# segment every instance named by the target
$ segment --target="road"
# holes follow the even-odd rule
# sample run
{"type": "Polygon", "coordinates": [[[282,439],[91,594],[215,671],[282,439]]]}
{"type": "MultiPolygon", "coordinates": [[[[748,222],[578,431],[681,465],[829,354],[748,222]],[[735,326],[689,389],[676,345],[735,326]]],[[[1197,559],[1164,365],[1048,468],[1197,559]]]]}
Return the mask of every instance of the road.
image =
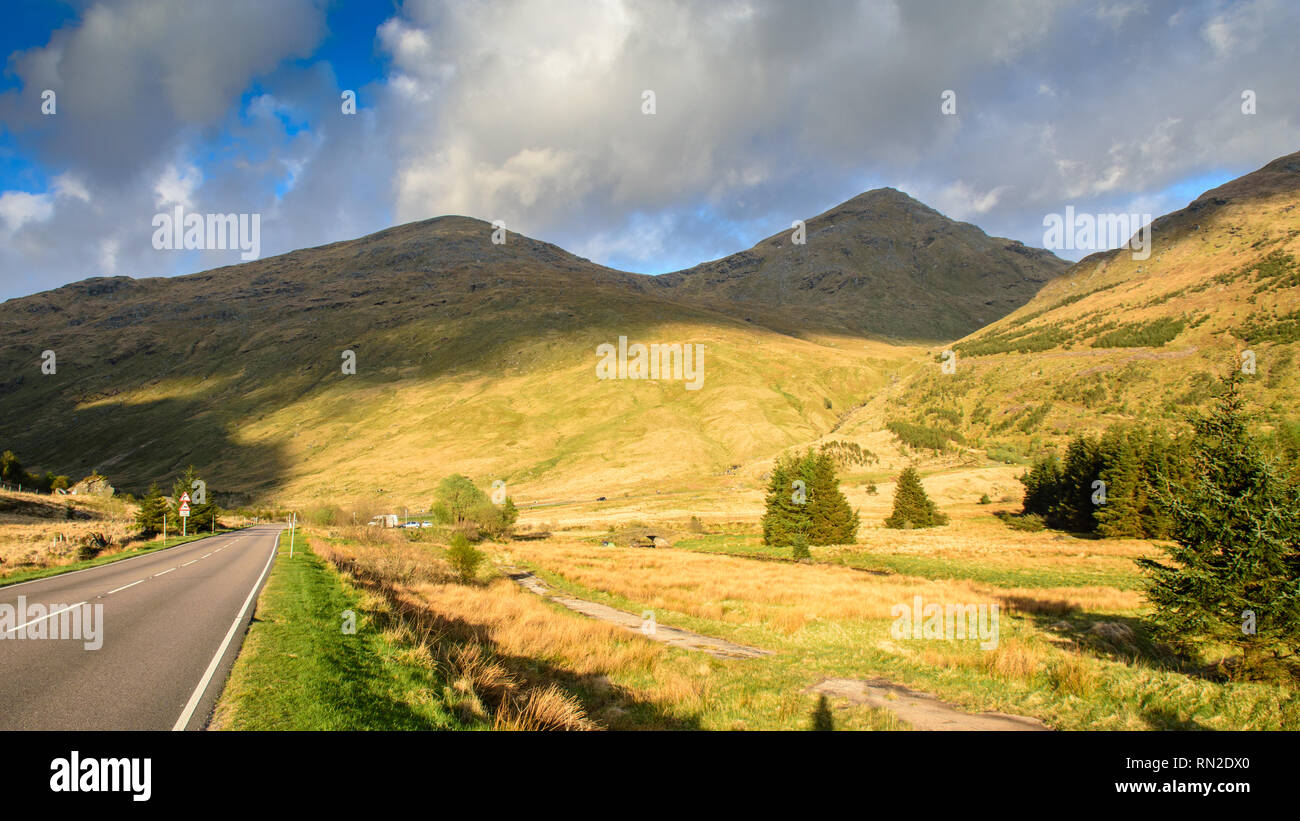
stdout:
{"type": "Polygon", "coordinates": [[[264,524],[85,570],[0,588],[0,613],[19,606],[21,596],[28,609],[7,622],[0,615],[0,730],[196,730],[205,727],[238,651],[277,547],[281,525],[264,524]],[[97,622],[101,643],[84,627],[79,638],[39,638],[40,631],[58,635],[61,621],[72,632],[72,616],[88,612],[84,606],[60,614],[57,608],[81,604],[102,605],[102,622],[97,622]],[[30,608],[37,602],[46,608],[45,615],[30,608]]]}

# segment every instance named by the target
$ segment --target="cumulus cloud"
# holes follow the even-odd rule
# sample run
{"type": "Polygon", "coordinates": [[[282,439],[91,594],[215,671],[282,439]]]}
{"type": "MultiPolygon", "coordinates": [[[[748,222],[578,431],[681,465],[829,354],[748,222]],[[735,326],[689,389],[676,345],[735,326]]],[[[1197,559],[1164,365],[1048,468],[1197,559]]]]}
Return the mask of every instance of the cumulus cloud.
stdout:
{"type": "Polygon", "coordinates": [[[43,44],[9,57],[20,88],[0,94],[0,115],[22,154],[64,181],[45,190],[0,191],[0,297],[109,271],[141,275],[176,273],[237,261],[232,254],[160,255],[149,247],[151,215],[171,203],[205,211],[263,213],[263,254],[357,236],[398,222],[456,213],[494,220],[611,265],[661,272],[730,253],[872,187],[891,185],[992,233],[1038,244],[1045,212],[1178,202],[1170,187],[1210,172],[1241,173],[1296,148],[1300,58],[1289,42],[1300,8],[1283,0],[1106,2],[882,0],[794,3],[777,0],[547,2],[408,0],[374,31],[334,33],[373,42],[386,67],[355,116],[339,116],[340,82],[320,52],[326,15],[310,0],[175,5],[147,0],[102,0],[43,44]],[[57,89],[59,114],[41,117],[38,94],[57,89]],[[1256,93],[1258,114],[1241,113],[1244,89],[1256,93]],[[956,114],[941,112],[943,91],[956,93],[956,114]],[[654,94],[654,114],[643,113],[647,90],[654,94]]]}

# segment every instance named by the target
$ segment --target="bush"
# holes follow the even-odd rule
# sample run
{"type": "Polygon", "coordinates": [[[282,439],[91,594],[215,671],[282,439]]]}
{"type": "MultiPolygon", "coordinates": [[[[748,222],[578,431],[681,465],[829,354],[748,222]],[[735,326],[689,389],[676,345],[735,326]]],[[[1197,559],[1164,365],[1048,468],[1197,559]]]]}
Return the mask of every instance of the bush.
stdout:
{"type": "Polygon", "coordinates": [[[453,570],[462,580],[470,581],[475,578],[479,566],[485,558],[484,554],[472,546],[467,537],[462,532],[457,532],[452,535],[447,553],[448,560],[453,570]]]}
{"type": "Polygon", "coordinates": [[[948,451],[949,441],[965,445],[965,439],[958,431],[951,429],[930,427],[926,425],[894,420],[887,423],[886,427],[904,444],[916,450],[926,449],[941,452],[948,451]]]}
{"type": "Polygon", "coordinates": [[[77,555],[77,559],[82,561],[92,559],[96,557],[111,544],[110,538],[99,532],[95,532],[84,537],[78,548],[77,555]]]}
{"type": "Polygon", "coordinates": [[[436,491],[436,498],[430,509],[433,516],[439,523],[451,525],[477,539],[479,533],[483,532],[497,538],[509,533],[517,519],[518,511],[511,497],[506,497],[501,508],[493,504],[488,495],[462,474],[454,474],[440,481],[436,491]]]}
{"type": "Polygon", "coordinates": [[[1139,347],[1161,347],[1178,336],[1184,329],[1186,324],[1184,320],[1165,317],[1150,321],[1127,324],[1121,326],[1100,336],[1091,343],[1093,348],[1139,347]]]}

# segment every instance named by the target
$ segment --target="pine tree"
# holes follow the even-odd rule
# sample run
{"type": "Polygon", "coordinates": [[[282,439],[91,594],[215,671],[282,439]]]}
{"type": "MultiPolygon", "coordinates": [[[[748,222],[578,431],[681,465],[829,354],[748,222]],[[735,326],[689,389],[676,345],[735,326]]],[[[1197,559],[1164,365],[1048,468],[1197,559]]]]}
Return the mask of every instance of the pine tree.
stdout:
{"type": "Polygon", "coordinates": [[[859,521],[857,513],[850,506],[847,499],[840,490],[833,457],[825,452],[815,454],[810,451],[802,462],[808,485],[808,493],[809,543],[813,545],[848,544],[855,542],[859,521]]]}
{"type": "Polygon", "coordinates": [[[172,502],[169,518],[179,524],[180,520],[180,503],[182,494],[189,493],[191,497],[190,512],[185,528],[190,534],[211,529],[220,512],[219,508],[207,492],[206,485],[192,464],[187,467],[183,475],[174,482],[172,490],[172,502]],[[196,483],[204,489],[202,502],[198,501],[196,483]]]}
{"type": "Polygon", "coordinates": [[[1229,667],[1243,677],[1266,676],[1283,670],[1299,675],[1300,628],[1300,490],[1288,484],[1276,465],[1265,460],[1248,433],[1247,418],[1238,388],[1242,377],[1236,373],[1224,379],[1224,391],[1208,415],[1192,417],[1191,467],[1185,483],[1162,476],[1155,485],[1160,504],[1169,511],[1173,545],[1166,548],[1170,564],[1148,559],[1139,560],[1147,574],[1147,594],[1155,609],[1153,620],[1158,635],[1183,649],[1212,646],[1234,648],[1229,667]]]}
{"type": "Polygon", "coordinates": [[[1098,506],[1093,500],[1096,491],[1093,483],[1099,480],[1103,464],[1099,442],[1091,436],[1082,436],[1073,440],[1067,449],[1062,472],[1063,493],[1053,526],[1081,533],[1090,533],[1096,529],[1096,511],[1098,506]]]}
{"type": "Polygon", "coordinates": [[[806,503],[807,493],[806,482],[802,489],[796,485],[795,481],[801,481],[798,457],[784,456],[777,459],[770,476],[767,491],[765,512],[762,521],[764,543],[768,545],[789,545],[796,534],[807,534],[809,527],[806,503]]]}
{"type": "Polygon", "coordinates": [[[168,510],[168,505],[159,487],[155,481],[150,487],[145,497],[141,500],[140,505],[136,518],[136,525],[144,535],[151,536],[161,532],[164,521],[164,516],[168,510]]]}
{"type": "Polygon", "coordinates": [[[847,544],[855,542],[859,519],[840,490],[833,457],[829,454],[809,450],[802,454],[780,457],[774,466],[767,489],[766,508],[762,521],[765,545],[793,546],[796,537],[802,535],[810,545],[847,544]]]}
{"type": "Polygon", "coordinates": [[[1058,516],[1059,500],[1062,494],[1062,467],[1058,457],[1053,454],[1041,458],[1034,463],[1029,471],[1020,477],[1020,481],[1025,487],[1025,494],[1023,498],[1023,514],[1037,514],[1049,522],[1058,516]]]}
{"type": "Polygon", "coordinates": [[[1105,432],[1099,446],[1100,463],[1099,480],[1104,483],[1105,501],[1096,504],[1093,516],[1098,534],[1110,538],[1126,537],[1135,538],[1143,535],[1141,505],[1144,499],[1141,453],[1143,434],[1138,430],[1115,426],[1105,432]]]}
{"type": "Polygon", "coordinates": [[[895,493],[893,513],[884,522],[886,527],[897,529],[922,528],[945,525],[948,521],[948,517],[940,512],[926,493],[916,470],[909,466],[903,470],[899,477],[895,493]]]}

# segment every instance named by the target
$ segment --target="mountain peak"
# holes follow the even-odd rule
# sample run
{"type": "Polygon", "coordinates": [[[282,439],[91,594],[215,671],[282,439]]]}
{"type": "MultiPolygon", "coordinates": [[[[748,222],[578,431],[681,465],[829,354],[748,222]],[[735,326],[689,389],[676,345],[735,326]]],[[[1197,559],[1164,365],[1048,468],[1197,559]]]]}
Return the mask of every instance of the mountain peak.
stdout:
{"type": "Polygon", "coordinates": [[[789,327],[835,329],[902,339],[934,340],[960,337],[1026,303],[1046,282],[1069,265],[1051,253],[1007,239],[988,236],[975,225],[955,221],[894,187],[872,189],[805,221],[803,243],[796,241],[788,229],[764,239],[747,251],[660,277],[661,285],[689,298],[714,305],[744,305],[748,314],[776,318],[789,327]]]}
{"type": "Polygon", "coordinates": [[[1212,205],[1221,205],[1228,202],[1270,197],[1276,195],[1300,191],[1300,151],[1273,160],[1257,170],[1237,178],[1204,193],[1193,202],[1190,207],[1196,209],[1212,205]]]}

